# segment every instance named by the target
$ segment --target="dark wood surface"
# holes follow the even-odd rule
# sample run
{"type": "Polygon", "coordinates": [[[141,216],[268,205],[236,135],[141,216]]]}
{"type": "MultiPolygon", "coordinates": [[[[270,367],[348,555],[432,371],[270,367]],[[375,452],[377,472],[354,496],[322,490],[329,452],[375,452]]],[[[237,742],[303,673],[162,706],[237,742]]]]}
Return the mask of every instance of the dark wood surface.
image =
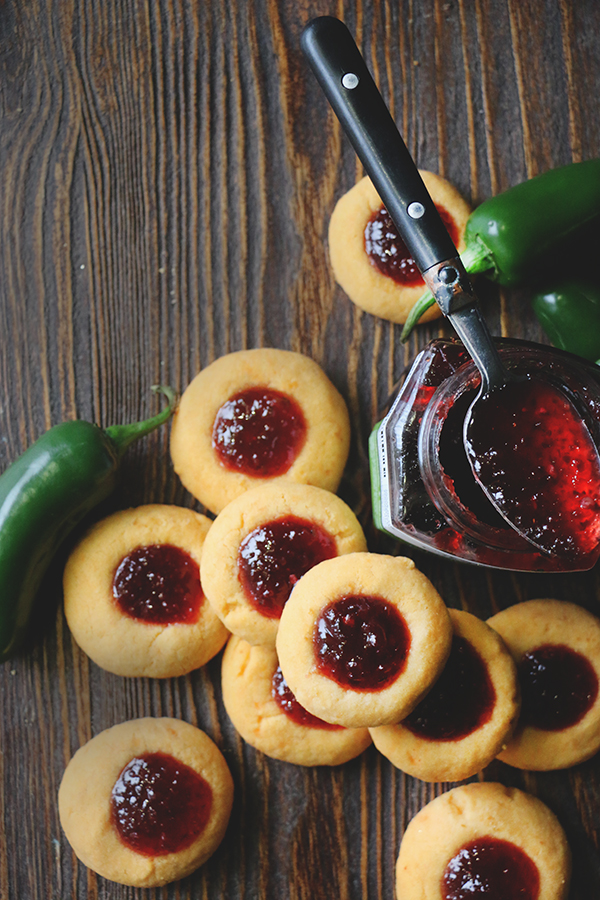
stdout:
{"type": "MultiPolygon", "coordinates": [[[[0,0],[0,467],[4,467],[52,424],[78,416],[105,425],[141,418],[156,410],[149,385],[165,381],[181,391],[201,367],[229,351],[264,345],[301,351],[318,361],[348,401],[354,426],[351,455],[341,493],[359,514],[373,551],[407,552],[375,532],[370,519],[366,440],[380,408],[416,351],[435,335],[451,333],[442,322],[420,327],[405,347],[397,327],[358,311],[334,283],[327,259],[326,230],[334,202],[360,176],[360,168],[299,52],[299,32],[312,15],[329,13],[345,19],[358,41],[419,165],[447,176],[473,204],[549,167],[600,155],[600,4],[595,0],[350,0],[336,3],[317,0],[0,0]]],[[[310,770],[268,760],[237,737],[220,703],[219,659],[187,677],[164,681],[117,678],[95,667],[73,643],[60,610],[60,558],[45,580],[35,634],[21,655],[0,667],[0,897],[4,900],[121,900],[125,898],[267,900],[392,900],[394,862],[405,825],[418,809],[449,785],[425,785],[396,770],[373,750],[337,769],[310,770]],[[108,726],[145,714],[178,716],[205,729],[223,750],[235,778],[235,807],[224,844],[202,870],[182,882],[151,892],[109,884],[78,864],[60,830],[55,797],[65,765],[78,746],[108,726]]],[[[600,897],[600,758],[566,772],[527,775],[495,762],[482,776],[527,789],[548,802],[566,829],[575,856],[571,900],[600,897]]],[[[413,557],[449,603],[484,617],[519,600],[546,596],[570,599],[600,613],[598,571],[566,577],[493,573],[417,554],[413,557]]],[[[127,452],[120,489],[100,512],[151,501],[195,505],[171,469],[166,427],[127,452]]],[[[529,307],[528,291],[503,291],[481,283],[482,304],[495,334],[545,340],[529,307]]]]}

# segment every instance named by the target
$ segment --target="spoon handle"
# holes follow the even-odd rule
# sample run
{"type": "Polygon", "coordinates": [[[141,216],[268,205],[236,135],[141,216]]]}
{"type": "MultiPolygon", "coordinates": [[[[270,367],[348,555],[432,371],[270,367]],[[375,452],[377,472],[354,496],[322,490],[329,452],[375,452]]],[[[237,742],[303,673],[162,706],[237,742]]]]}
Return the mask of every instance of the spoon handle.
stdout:
{"type": "Polygon", "coordinates": [[[355,42],[346,26],[336,18],[325,16],[312,20],[301,35],[301,46],[321,86],[408,248],[422,273],[437,263],[459,256],[449,235],[355,42]]]}
{"type": "Polygon", "coordinates": [[[506,382],[508,376],[477,304],[477,300],[456,248],[424,184],[416,165],[404,143],[355,42],[346,26],[336,18],[326,16],[311,20],[301,36],[301,46],[320,84],[428,286],[442,311],[450,320],[481,371],[484,392],[506,382]]]}
{"type": "Polygon", "coordinates": [[[501,359],[478,305],[476,303],[465,306],[448,316],[461,341],[468,350],[481,375],[481,392],[482,396],[506,384],[512,377],[507,371],[501,359]]]}

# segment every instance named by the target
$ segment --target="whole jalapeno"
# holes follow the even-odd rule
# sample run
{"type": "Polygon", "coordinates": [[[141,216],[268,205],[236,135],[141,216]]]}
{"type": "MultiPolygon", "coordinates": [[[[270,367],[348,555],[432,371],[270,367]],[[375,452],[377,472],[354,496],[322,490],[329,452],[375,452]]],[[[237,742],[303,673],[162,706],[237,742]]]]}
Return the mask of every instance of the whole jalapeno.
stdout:
{"type": "Polygon", "coordinates": [[[26,634],[33,610],[35,598],[44,574],[61,543],[91,509],[110,495],[117,483],[118,466],[125,450],[130,444],[166,422],[174,410],[177,398],[170,387],[154,385],[153,390],[162,392],[168,398],[168,406],[157,415],[142,422],[112,426],[104,430],[89,422],[78,420],[61,423],[49,429],[0,475],[0,660],[6,660],[20,647],[26,634]]]}
{"type": "Polygon", "coordinates": [[[555,286],[540,290],[532,297],[532,307],[542,327],[554,346],[576,354],[591,361],[600,363],[600,284],[578,279],[568,279],[555,286]]]}
{"type": "MultiPolygon", "coordinates": [[[[481,203],[470,215],[464,233],[466,247],[460,257],[469,274],[482,273],[502,285],[514,286],[533,281],[546,269],[555,268],[565,250],[565,245],[580,231],[600,216],[600,158],[554,168],[481,203]]],[[[417,301],[405,323],[401,338],[405,341],[423,313],[436,302],[428,291],[417,301]]]]}

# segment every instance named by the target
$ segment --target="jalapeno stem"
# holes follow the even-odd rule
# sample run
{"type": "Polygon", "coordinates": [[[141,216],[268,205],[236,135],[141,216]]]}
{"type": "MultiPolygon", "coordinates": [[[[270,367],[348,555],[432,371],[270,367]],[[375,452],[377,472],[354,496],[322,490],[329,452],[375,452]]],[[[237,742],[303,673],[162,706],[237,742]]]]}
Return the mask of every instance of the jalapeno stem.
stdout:
{"type": "Polygon", "coordinates": [[[415,303],[411,309],[401,332],[401,341],[405,342],[408,338],[421,317],[429,308],[435,304],[435,300],[430,291],[426,291],[415,303]]]}
{"type": "Polygon", "coordinates": [[[106,428],[105,432],[116,446],[119,459],[129,445],[157,428],[168,420],[174,411],[177,401],[177,395],[171,387],[164,385],[153,385],[150,389],[156,393],[161,393],[169,400],[166,408],[154,416],[143,421],[121,425],[114,425],[106,428]]]}

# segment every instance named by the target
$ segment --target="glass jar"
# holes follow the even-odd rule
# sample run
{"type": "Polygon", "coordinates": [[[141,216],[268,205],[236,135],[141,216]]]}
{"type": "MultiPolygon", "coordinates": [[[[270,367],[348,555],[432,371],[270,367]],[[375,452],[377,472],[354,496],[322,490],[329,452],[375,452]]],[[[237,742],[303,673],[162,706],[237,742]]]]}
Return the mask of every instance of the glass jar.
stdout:
{"type": "MultiPolygon", "coordinates": [[[[475,564],[516,571],[560,572],[591,569],[600,554],[600,545],[586,557],[576,560],[543,554],[514,530],[496,511],[474,479],[462,442],[462,425],[465,414],[480,385],[479,372],[462,344],[453,339],[439,339],[431,342],[416,358],[387,415],[373,429],[369,443],[374,522],[378,528],[410,544],[446,557],[475,564]]],[[[565,352],[523,341],[503,339],[496,342],[505,365],[519,374],[551,373],[572,395],[580,407],[596,443],[600,447],[600,367],[565,352]]]]}

